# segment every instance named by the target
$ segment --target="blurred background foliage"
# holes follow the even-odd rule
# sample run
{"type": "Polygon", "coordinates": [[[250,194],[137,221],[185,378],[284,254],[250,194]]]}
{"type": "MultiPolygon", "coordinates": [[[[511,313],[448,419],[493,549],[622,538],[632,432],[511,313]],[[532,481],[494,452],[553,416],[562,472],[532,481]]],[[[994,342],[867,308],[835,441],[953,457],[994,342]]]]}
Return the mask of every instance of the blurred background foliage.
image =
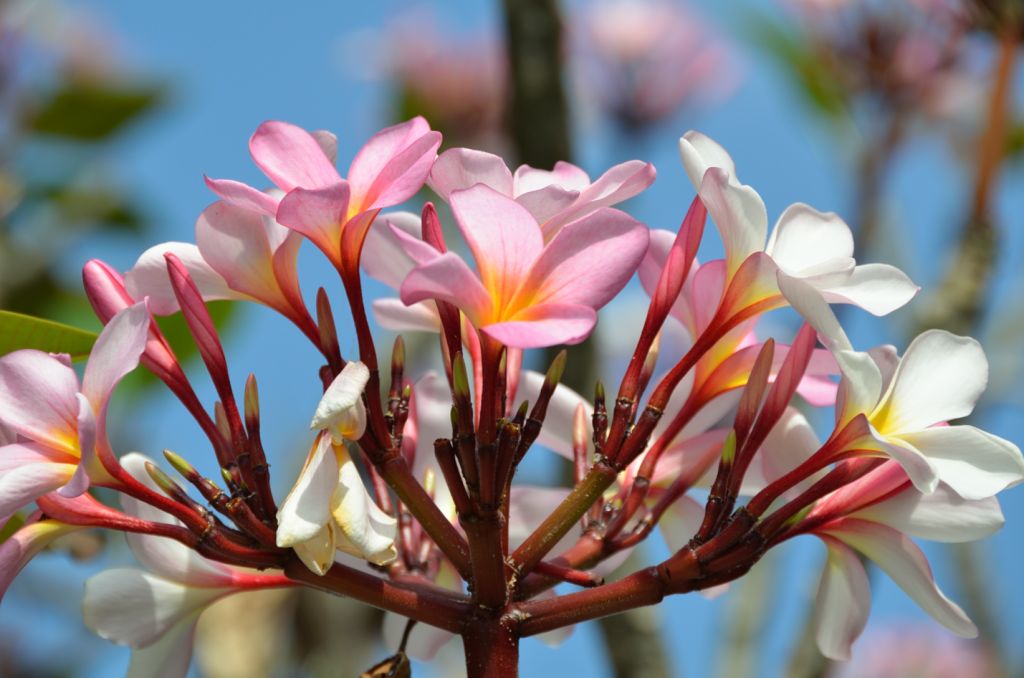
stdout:
{"type": "MultiPolygon", "coordinates": [[[[859,256],[924,273],[925,298],[905,320],[887,324],[884,339],[902,346],[921,327],[939,326],[981,337],[994,366],[993,389],[976,418],[1008,408],[1020,416],[1019,368],[1024,352],[1024,278],[1000,268],[1024,223],[996,208],[1002,194],[1022,192],[1000,180],[1024,155],[1020,62],[1024,20],[1017,0],[748,0],[731,9],[730,32],[720,27],[722,12],[679,0],[506,0],[494,3],[485,27],[452,20],[439,3],[391,5],[366,21],[372,28],[338,28],[337,50],[347,78],[366,81],[388,93],[369,130],[422,113],[445,135],[445,147],[473,146],[542,168],[560,160],[594,163],[592,149],[573,154],[582,129],[628,157],[642,157],[725,108],[750,72],[779,74],[828,142],[826,153],[842,153],[848,204],[842,213],[857,233],[859,256]],[[899,168],[906,155],[924,144],[941,146],[967,189],[961,205],[921,248],[901,225],[902,205],[923,199],[900,192],[899,168]]],[[[140,250],[156,241],[153,209],[137,178],[119,174],[109,159],[119,144],[130,144],[149,123],[190,103],[160,75],[127,68],[113,33],[88,11],[103,4],[1,1],[0,6],[0,308],[99,330],[79,286],[77,245],[87,238],[140,250]]],[[[873,619],[852,663],[836,667],[818,656],[808,619],[811,583],[791,581],[792,558],[769,557],[736,585],[718,614],[685,623],[714,625],[713,673],[722,677],[766,675],[767,664],[789,676],[1024,676],[1019,653],[1000,625],[1007,613],[987,582],[995,566],[984,544],[949,551],[952,592],[984,630],[978,642],[959,642],[929,626],[888,629],[873,619]],[[805,595],[778,643],[769,651],[765,641],[783,596],[805,595]]],[[[197,642],[197,672],[204,676],[355,675],[389,653],[380,638],[380,613],[340,599],[287,590],[228,598],[203,617],[197,642]]],[[[602,621],[592,639],[608,651],[598,663],[608,676],[682,676],[664,627],[666,610],[654,607],[602,621]]],[[[41,655],[14,635],[0,643],[0,675],[91,675],[66,655],[41,655]]],[[[79,598],[69,586],[45,591],[54,569],[30,570],[18,591],[39,616],[75,615],[79,598]]],[[[615,373],[603,361],[620,339],[606,328],[572,352],[570,384],[587,394],[596,373],[615,373]]],[[[121,542],[92,535],[57,547],[76,558],[124,559],[121,542]]],[[[231,303],[216,303],[218,325],[245,334],[250,325],[231,303]]],[[[192,352],[180,317],[160,321],[180,356],[192,352]]],[[[90,657],[100,645],[77,626],[62,630],[74,651],[90,657]]],[[[462,656],[443,650],[433,675],[458,674],[462,656]]],[[[141,394],[153,383],[139,377],[127,388],[141,394]]],[[[177,227],[172,239],[190,240],[190,229],[177,227]]],[[[249,128],[237,122],[233,134],[241,141],[249,128]]],[[[0,319],[0,343],[13,336],[0,319]]]]}

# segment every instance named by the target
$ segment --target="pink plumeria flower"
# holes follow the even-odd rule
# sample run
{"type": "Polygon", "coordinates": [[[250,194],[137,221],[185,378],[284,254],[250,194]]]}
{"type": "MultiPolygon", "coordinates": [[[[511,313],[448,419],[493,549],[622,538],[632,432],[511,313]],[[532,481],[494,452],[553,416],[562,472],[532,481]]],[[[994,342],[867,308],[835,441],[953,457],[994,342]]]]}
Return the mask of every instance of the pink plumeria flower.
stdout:
{"type": "Polygon", "coordinates": [[[1,600],[14,579],[32,559],[57,539],[73,532],[88,528],[70,525],[51,519],[43,519],[42,511],[37,510],[27,517],[22,525],[0,545],[0,598],[1,600]]]}
{"type": "Polygon", "coordinates": [[[68,357],[29,349],[16,351],[0,358],[0,421],[4,427],[18,436],[19,441],[0,447],[0,516],[8,516],[45,494],[55,490],[68,497],[80,495],[89,488],[90,478],[105,479],[109,478],[97,456],[97,446],[106,447],[105,418],[108,401],[118,382],[136,367],[146,344],[151,316],[143,302],[123,310],[112,318],[98,338],[87,363],[81,385],[68,357]]]}
{"type": "Polygon", "coordinates": [[[1003,516],[996,498],[965,499],[947,485],[941,483],[931,494],[923,494],[911,485],[901,467],[894,462],[888,462],[868,475],[819,501],[804,520],[817,525],[812,531],[828,546],[828,558],[818,589],[815,610],[818,646],[826,657],[841,660],[849,659],[852,644],[862,632],[868,617],[871,597],[868,578],[857,552],[874,562],[928,614],[958,635],[969,638],[977,636],[977,629],[960,607],[948,599],[937,586],[925,555],[909,537],[917,537],[940,542],[969,542],[989,536],[1003,525],[1003,516]]]}
{"type": "Polygon", "coordinates": [[[866,415],[870,434],[857,445],[891,457],[900,463],[916,487],[922,492],[933,492],[941,481],[966,499],[983,499],[1024,480],[1024,459],[1019,448],[1011,442],[969,425],[944,425],[949,421],[969,416],[987,384],[989,368],[983,349],[976,340],[939,330],[927,330],[912,341],[902,358],[892,363],[881,355],[855,351],[831,310],[818,292],[804,281],[781,274],[778,283],[792,306],[814,327],[835,356],[843,374],[837,411],[837,428],[860,414],[866,415]]]}
{"type": "Polygon", "coordinates": [[[690,130],[680,140],[680,151],[684,168],[720,232],[725,248],[726,282],[732,281],[743,267],[743,283],[748,289],[744,296],[746,303],[771,299],[784,304],[775,280],[777,270],[802,279],[820,291],[830,303],[849,303],[860,307],[875,315],[885,315],[907,303],[919,289],[901,270],[885,264],[857,265],[853,257],[854,241],[849,227],[834,213],[822,213],[804,204],[792,204],[781,215],[767,240],[767,214],[763,201],[753,188],[738,181],[734,161],[721,146],[701,133],[690,130]]]}
{"type": "Polygon", "coordinates": [[[478,184],[472,188],[451,193],[449,199],[455,219],[474,256],[478,271],[472,271],[462,258],[453,252],[441,253],[419,240],[403,238],[405,251],[420,264],[402,282],[400,293],[403,303],[411,304],[430,299],[446,300],[460,309],[474,326],[496,340],[512,348],[532,348],[581,342],[596,325],[596,311],[617,295],[636,269],[648,245],[648,228],[622,212],[605,207],[567,225],[546,245],[539,222],[518,202],[486,186],[478,184]]]}
{"type": "Polygon", "coordinates": [[[561,160],[549,171],[522,165],[513,174],[500,157],[486,152],[457,147],[440,154],[431,171],[427,183],[444,200],[449,201],[453,192],[460,191],[482,184],[520,204],[540,225],[545,242],[550,242],[565,225],[589,215],[601,208],[614,205],[640,193],[654,181],[656,172],[652,164],[634,160],[614,166],[592,183],[585,170],[561,160]]]}
{"type": "MultiPolygon", "coordinates": [[[[293,585],[282,573],[248,571],[207,559],[174,540],[146,534],[127,534],[126,538],[134,555],[148,570],[125,568],[106,570],[87,580],[83,605],[83,615],[86,625],[103,638],[133,648],[128,675],[167,678],[183,678],[188,672],[196,623],[200,614],[213,603],[229,595],[237,593],[293,585]]],[[[122,506],[126,514],[154,522],[176,523],[168,514],[122,494],[122,506]]],[[[137,453],[131,453],[121,458],[121,465],[137,479],[159,492],[146,470],[147,458],[137,453]]]]}
{"type": "Polygon", "coordinates": [[[397,533],[397,521],[382,511],[366,489],[344,442],[361,438],[366,428],[366,416],[361,397],[370,373],[362,362],[349,362],[326,391],[315,413],[311,428],[322,430],[312,447],[296,483],[278,512],[277,546],[292,548],[312,572],[322,576],[331,567],[339,550],[379,565],[392,561],[398,555],[394,543],[397,533]]]}

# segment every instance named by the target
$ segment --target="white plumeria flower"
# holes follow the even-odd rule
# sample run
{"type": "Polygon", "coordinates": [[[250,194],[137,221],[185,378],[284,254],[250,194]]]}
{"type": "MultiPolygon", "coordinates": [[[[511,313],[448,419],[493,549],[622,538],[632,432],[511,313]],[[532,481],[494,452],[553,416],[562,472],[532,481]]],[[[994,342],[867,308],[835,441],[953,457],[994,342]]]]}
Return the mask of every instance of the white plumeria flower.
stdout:
{"type": "Polygon", "coordinates": [[[322,430],[313,445],[295,485],[278,512],[277,546],[291,547],[311,571],[319,575],[324,575],[333,563],[338,550],[379,565],[392,561],[397,555],[394,543],[397,532],[397,521],[382,511],[367,491],[356,467],[345,446],[345,440],[356,440],[363,435],[366,425],[365,409],[361,397],[370,374],[365,364],[350,361],[326,391],[314,415],[312,427],[322,430]]]}
{"type": "MultiPolygon", "coordinates": [[[[846,660],[850,658],[851,645],[864,630],[870,607],[870,587],[865,569],[856,553],[860,553],[875,563],[928,614],[958,635],[969,638],[977,636],[977,629],[960,607],[946,597],[936,584],[925,555],[909,536],[944,542],[969,542],[989,536],[1003,525],[1004,519],[997,500],[992,497],[974,500],[963,499],[947,485],[941,483],[932,494],[923,494],[910,485],[888,499],[826,523],[814,531],[828,547],[828,557],[818,588],[815,609],[817,643],[822,653],[831,659],[846,660]]],[[[868,476],[819,502],[807,519],[828,512],[839,503],[854,500],[858,493],[877,491],[898,477],[906,478],[897,464],[890,462],[868,476]]]]}
{"type": "Polygon", "coordinates": [[[766,243],[767,213],[763,201],[754,189],[739,182],[733,160],[721,146],[701,133],[690,130],[680,140],[680,152],[684,168],[720,232],[726,252],[727,279],[731,279],[744,261],[754,253],[764,252],[770,259],[761,263],[761,270],[752,284],[765,287],[764,297],[775,289],[774,268],[804,280],[821,292],[830,303],[851,303],[876,315],[884,315],[905,305],[919,289],[900,269],[884,264],[857,265],[854,259],[854,240],[848,225],[835,213],[822,213],[804,204],[792,204],[780,216],[766,243]]]}
{"type": "Polygon", "coordinates": [[[837,407],[837,425],[843,425],[859,414],[867,415],[871,438],[858,446],[879,451],[898,461],[916,487],[926,493],[934,491],[941,480],[966,499],[985,499],[1024,479],[1024,459],[1019,448],[1011,442],[968,425],[944,425],[948,421],[969,416],[988,382],[988,362],[978,341],[939,330],[926,331],[914,339],[890,375],[891,366],[884,360],[879,364],[872,355],[855,351],[824,298],[806,282],[779,273],[779,286],[791,304],[819,333],[838,361],[843,375],[837,407]]]}
{"type": "MultiPolygon", "coordinates": [[[[283,574],[250,572],[207,559],[174,540],[150,535],[129,533],[126,537],[134,555],[149,571],[121,567],[104,571],[86,581],[83,614],[86,625],[101,637],[134,648],[127,674],[128,678],[183,678],[188,672],[196,623],[201,613],[216,600],[238,592],[291,585],[283,574]]],[[[149,505],[122,494],[122,507],[127,514],[146,520],[165,523],[177,523],[171,516],[149,505]]],[[[122,466],[137,479],[159,492],[146,470],[147,458],[137,453],[131,453],[121,458],[122,466]]]]}

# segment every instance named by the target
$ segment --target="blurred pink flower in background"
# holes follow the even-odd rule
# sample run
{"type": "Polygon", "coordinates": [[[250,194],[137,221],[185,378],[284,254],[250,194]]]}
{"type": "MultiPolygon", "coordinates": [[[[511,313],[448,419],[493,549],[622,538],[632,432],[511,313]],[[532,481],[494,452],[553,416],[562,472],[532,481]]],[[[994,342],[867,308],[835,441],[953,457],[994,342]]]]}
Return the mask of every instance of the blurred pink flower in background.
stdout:
{"type": "Polygon", "coordinates": [[[909,623],[869,631],[858,645],[858,651],[849,662],[839,666],[834,678],[859,678],[865,676],[876,678],[962,678],[966,676],[980,677],[998,675],[998,664],[981,643],[958,638],[931,625],[909,623]]]}
{"type": "Polygon", "coordinates": [[[739,82],[737,66],[728,46],[704,21],[692,13],[682,3],[669,0],[601,0],[583,4],[568,27],[576,65],[584,84],[601,107],[627,128],[641,127],[667,119],[682,108],[700,108],[728,96],[739,82]]]}

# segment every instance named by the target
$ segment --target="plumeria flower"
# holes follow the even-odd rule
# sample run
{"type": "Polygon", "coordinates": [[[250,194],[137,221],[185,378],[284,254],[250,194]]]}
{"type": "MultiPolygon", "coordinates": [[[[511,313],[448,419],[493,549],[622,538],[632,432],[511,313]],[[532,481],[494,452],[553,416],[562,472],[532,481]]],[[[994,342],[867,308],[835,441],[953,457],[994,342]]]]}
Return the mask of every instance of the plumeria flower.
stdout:
{"type": "Polygon", "coordinates": [[[946,484],[939,484],[931,494],[923,494],[913,487],[902,468],[896,462],[887,462],[869,474],[818,502],[804,519],[805,523],[815,525],[812,532],[828,546],[828,557],[818,589],[815,610],[818,645],[824,655],[833,659],[845,660],[850,658],[851,645],[861,633],[867,621],[871,598],[868,578],[858,553],[875,563],[927,613],[958,635],[969,638],[977,636],[977,629],[960,607],[948,599],[937,586],[925,555],[909,537],[916,537],[943,542],[969,542],[989,536],[1003,525],[1003,516],[996,498],[965,499],[946,484]]]}
{"type": "MultiPolygon", "coordinates": [[[[58,538],[85,528],[71,525],[52,519],[44,519],[42,511],[36,509],[24,521],[0,546],[0,598],[1,600],[15,578],[30,561],[58,538]]],[[[21,520],[17,516],[11,516],[10,521],[21,520]]]]}
{"type": "Polygon", "coordinates": [[[867,435],[852,446],[890,456],[901,464],[916,487],[924,493],[935,491],[941,480],[967,500],[987,498],[1024,479],[1024,459],[1019,448],[1011,442],[969,425],[945,425],[948,421],[969,416],[988,382],[988,363],[980,344],[973,339],[938,330],[926,331],[914,339],[896,364],[854,350],[831,310],[818,291],[804,281],[781,274],[778,283],[792,306],[816,329],[835,356],[843,374],[837,411],[837,430],[858,415],[865,415],[870,428],[867,435]]]}
{"type": "MultiPolygon", "coordinates": [[[[86,625],[103,638],[132,647],[133,651],[127,675],[133,678],[182,678],[188,673],[196,624],[201,613],[210,605],[226,596],[242,592],[293,585],[291,581],[280,573],[248,571],[207,559],[174,540],[146,534],[127,534],[126,538],[134,555],[148,570],[120,568],[103,571],[86,582],[83,613],[86,625]]],[[[154,522],[175,523],[174,519],[161,511],[122,494],[122,506],[126,514],[154,522]]],[[[146,471],[147,460],[143,455],[131,453],[121,458],[122,466],[137,479],[159,492],[146,471]]]]}
{"type": "Polygon", "coordinates": [[[630,279],[648,246],[647,228],[619,210],[603,208],[564,227],[547,245],[539,223],[521,204],[486,186],[478,185],[463,191],[454,191],[449,198],[455,219],[473,254],[478,269],[475,273],[455,252],[440,253],[421,241],[406,237],[402,241],[407,253],[420,264],[404,279],[400,291],[402,301],[408,305],[433,298],[448,301],[460,309],[473,325],[509,348],[533,348],[582,341],[596,325],[596,310],[606,304],[630,279]]]}
{"type": "Polygon", "coordinates": [[[88,489],[91,477],[95,480],[110,479],[97,456],[97,447],[108,447],[105,430],[106,409],[111,394],[122,377],[134,370],[146,344],[151,317],[144,302],[123,310],[111,319],[99,336],[86,366],[81,385],[67,355],[54,355],[31,349],[19,350],[0,358],[0,421],[4,427],[18,436],[19,441],[0,447],[0,516],[8,516],[45,494],[55,490],[68,497],[80,495],[88,489]]]}
{"type": "MultiPolygon", "coordinates": [[[[757,317],[738,324],[704,353],[687,379],[689,386],[677,389],[672,398],[684,399],[695,390],[713,395],[731,392],[744,384],[762,344],[757,338],[754,329],[757,317]]],[[[670,316],[683,327],[690,343],[708,329],[725,290],[725,261],[714,260],[700,265],[695,261],[681,292],[670,310],[670,316]]],[[[830,406],[835,403],[836,385],[830,378],[839,368],[827,350],[816,349],[798,391],[811,405],[830,406]]],[[[640,281],[648,295],[654,295],[661,272],[668,257],[675,235],[667,230],[651,230],[651,244],[639,270],[640,281]]],[[[777,372],[788,352],[788,346],[777,344],[774,352],[772,372],[777,372]]],[[[733,405],[738,394],[731,399],[733,405]]]]}
{"type": "Polygon", "coordinates": [[[357,154],[344,180],[335,169],[336,139],[328,132],[309,132],[288,123],[272,121],[261,124],[250,140],[250,154],[277,187],[265,192],[232,180],[207,179],[207,184],[221,199],[203,212],[196,224],[196,245],[171,242],[148,249],[126,276],[127,289],[136,299],[149,294],[154,300],[154,313],[165,314],[178,310],[168,278],[164,255],[171,252],[184,262],[205,299],[242,299],[258,301],[301,323],[305,321],[306,312],[299,287],[295,263],[302,235],[310,239],[339,267],[343,262],[342,232],[349,222],[357,223],[353,231],[359,231],[348,249],[358,253],[363,235],[377,209],[401,203],[421,188],[441,140],[421,117],[377,132],[357,154]]]}
{"type": "Polygon", "coordinates": [[[778,270],[802,279],[820,291],[830,303],[852,303],[876,315],[885,315],[907,303],[919,289],[901,270],[885,264],[857,265],[853,257],[854,241],[849,227],[835,213],[822,213],[804,204],[793,204],[782,213],[766,243],[767,214],[763,201],[754,189],[739,182],[733,160],[720,145],[698,132],[690,131],[679,140],[683,167],[720,232],[725,248],[726,288],[738,276],[743,287],[743,306],[759,302],[767,311],[769,299],[777,305],[785,302],[777,288],[775,277],[778,270]]]}
{"type": "Polygon", "coordinates": [[[296,483],[278,512],[277,546],[291,547],[312,572],[322,576],[334,561],[337,550],[381,565],[393,560],[397,554],[394,543],[397,532],[397,521],[382,511],[367,491],[344,442],[358,440],[365,432],[366,422],[362,394],[369,377],[368,368],[361,362],[349,362],[326,391],[316,411],[311,427],[321,430],[312,447],[296,483]]]}
{"type": "Polygon", "coordinates": [[[559,160],[551,171],[521,165],[513,174],[500,157],[486,152],[457,147],[441,154],[431,170],[427,183],[444,200],[449,201],[452,193],[482,184],[515,201],[528,211],[541,227],[545,242],[549,242],[565,225],[605,207],[614,205],[640,193],[654,181],[656,173],[653,164],[635,160],[613,166],[593,183],[583,169],[559,160]]]}

